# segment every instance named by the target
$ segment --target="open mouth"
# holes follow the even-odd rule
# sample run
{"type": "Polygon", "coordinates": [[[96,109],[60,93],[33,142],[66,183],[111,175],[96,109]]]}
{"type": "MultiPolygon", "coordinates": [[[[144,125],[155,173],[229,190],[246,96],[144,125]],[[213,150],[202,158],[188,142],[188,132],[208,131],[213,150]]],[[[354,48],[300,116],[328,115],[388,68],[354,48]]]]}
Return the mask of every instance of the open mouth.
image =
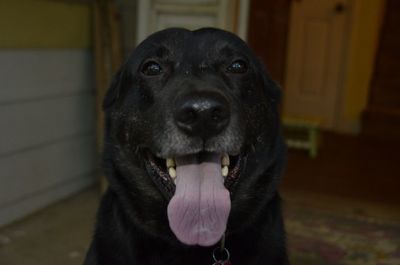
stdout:
{"type": "Polygon", "coordinates": [[[230,191],[239,178],[242,161],[242,156],[233,156],[212,152],[201,152],[199,153],[173,157],[165,159],[158,158],[148,153],[148,162],[146,166],[153,180],[159,188],[169,200],[168,209],[167,209],[170,228],[179,240],[183,243],[191,245],[211,246],[218,242],[225,232],[231,206],[230,191]]]}
{"type": "MultiPolygon", "coordinates": [[[[146,167],[158,187],[165,196],[169,199],[171,199],[175,192],[177,178],[176,165],[176,158],[174,157],[169,158],[165,159],[161,158],[155,156],[149,152],[147,152],[147,162],[146,167]]],[[[225,153],[220,155],[221,169],[221,177],[223,178],[225,187],[230,191],[238,179],[243,158],[241,155],[231,156],[225,153]]],[[[203,157],[207,155],[207,151],[191,155],[186,155],[186,157],[193,156],[196,160],[201,161],[203,157]]]]}

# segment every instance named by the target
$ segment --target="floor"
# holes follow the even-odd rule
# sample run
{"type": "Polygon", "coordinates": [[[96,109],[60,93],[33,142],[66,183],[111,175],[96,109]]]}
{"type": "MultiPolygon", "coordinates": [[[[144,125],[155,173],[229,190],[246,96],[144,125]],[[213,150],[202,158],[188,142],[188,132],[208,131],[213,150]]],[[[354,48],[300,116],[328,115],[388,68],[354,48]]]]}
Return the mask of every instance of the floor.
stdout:
{"type": "MultiPolygon", "coordinates": [[[[0,229],[0,265],[82,265],[91,236],[96,208],[98,204],[99,192],[96,187],[82,192],[71,198],[56,204],[25,219],[0,229]]],[[[379,204],[375,204],[324,195],[307,193],[286,189],[282,191],[286,209],[298,209],[302,207],[332,211],[344,216],[359,216],[365,220],[369,218],[375,222],[395,223],[400,226],[400,207],[396,207],[379,204]]],[[[296,264],[305,264],[300,262],[296,264]]]]}
{"type": "Polygon", "coordinates": [[[58,203],[27,218],[4,228],[0,229],[0,265],[79,265],[83,264],[83,260],[91,237],[94,218],[98,202],[99,194],[97,189],[93,188],[80,193],[76,196],[58,203]]]}

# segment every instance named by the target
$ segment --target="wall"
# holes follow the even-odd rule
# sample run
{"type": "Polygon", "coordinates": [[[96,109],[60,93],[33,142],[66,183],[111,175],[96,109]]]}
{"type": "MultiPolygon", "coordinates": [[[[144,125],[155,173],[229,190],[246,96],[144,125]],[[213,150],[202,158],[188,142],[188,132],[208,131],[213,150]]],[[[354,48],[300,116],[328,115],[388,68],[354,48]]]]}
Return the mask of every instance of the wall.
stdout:
{"type": "Polygon", "coordinates": [[[374,64],[375,57],[378,44],[380,30],[385,1],[381,0],[353,0],[351,21],[349,21],[350,28],[349,37],[349,49],[347,55],[347,64],[345,67],[343,93],[342,100],[340,108],[338,130],[343,132],[358,133],[360,129],[361,115],[363,110],[366,108],[374,64]]]}
{"type": "Polygon", "coordinates": [[[118,6],[121,13],[122,23],[121,27],[123,38],[122,37],[123,45],[123,52],[124,58],[127,58],[133,51],[137,44],[136,38],[137,36],[137,15],[136,17],[137,9],[137,0],[116,0],[118,6]]]}
{"type": "Polygon", "coordinates": [[[374,70],[369,97],[367,109],[363,112],[363,125],[362,132],[367,135],[372,135],[384,138],[398,139],[400,132],[400,77],[399,73],[400,67],[400,19],[399,15],[400,9],[400,1],[396,0],[387,0],[380,38],[379,47],[376,58],[374,70]]]}
{"type": "Polygon", "coordinates": [[[10,0],[2,0],[0,3],[0,48],[89,48],[91,39],[90,9],[87,5],[69,4],[48,0],[20,0],[16,1],[10,0]]]}
{"type": "Polygon", "coordinates": [[[260,58],[266,66],[272,78],[278,82],[282,86],[284,86],[286,62],[286,58],[288,37],[288,31],[290,12],[290,8],[291,0],[273,0],[255,1],[251,1],[249,19],[248,38],[248,42],[250,46],[260,58]],[[259,33],[263,31],[263,35],[259,33]]]}
{"type": "Polygon", "coordinates": [[[91,24],[90,10],[88,6],[40,0],[3,0],[0,4],[0,121],[1,125],[0,152],[0,225],[13,221],[84,188],[93,183],[95,179],[94,174],[96,160],[94,134],[95,120],[94,83],[92,57],[90,48],[91,24]]]}

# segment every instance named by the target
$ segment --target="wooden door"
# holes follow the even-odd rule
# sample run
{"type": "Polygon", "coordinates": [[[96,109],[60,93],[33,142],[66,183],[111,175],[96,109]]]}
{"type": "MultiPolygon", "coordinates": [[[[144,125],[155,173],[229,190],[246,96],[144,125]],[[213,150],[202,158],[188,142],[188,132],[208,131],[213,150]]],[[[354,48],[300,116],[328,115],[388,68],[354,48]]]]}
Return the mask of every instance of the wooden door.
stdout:
{"type": "Polygon", "coordinates": [[[284,105],[284,116],[318,119],[324,129],[333,129],[336,122],[338,99],[342,83],[342,77],[344,70],[344,53],[348,11],[349,0],[292,0],[290,19],[285,86],[284,105]]]}
{"type": "Polygon", "coordinates": [[[249,0],[155,0],[151,1],[145,0],[138,0],[138,27],[137,42],[140,42],[150,34],[156,31],[171,27],[182,27],[192,30],[204,27],[215,27],[234,32],[244,39],[246,39],[247,29],[247,17],[249,0]]]}

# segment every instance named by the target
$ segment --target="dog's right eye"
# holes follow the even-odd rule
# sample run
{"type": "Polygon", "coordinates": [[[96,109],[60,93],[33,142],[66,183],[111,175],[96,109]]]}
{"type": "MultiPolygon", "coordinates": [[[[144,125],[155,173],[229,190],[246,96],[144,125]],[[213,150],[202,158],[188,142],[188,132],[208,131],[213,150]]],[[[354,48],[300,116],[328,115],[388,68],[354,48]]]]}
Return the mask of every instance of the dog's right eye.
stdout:
{"type": "Polygon", "coordinates": [[[247,66],[246,61],[238,59],[240,60],[236,60],[233,62],[227,67],[227,71],[234,74],[242,74],[246,72],[247,70],[247,66]]]}
{"type": "Polygon", "coordinates": [[[144,64],[141,70],[141,72],[145,75],[149,76],[153,76],[161,74],[163,71],[161,66],[157,63],[153,61],[149,61],[144,64]]]}

